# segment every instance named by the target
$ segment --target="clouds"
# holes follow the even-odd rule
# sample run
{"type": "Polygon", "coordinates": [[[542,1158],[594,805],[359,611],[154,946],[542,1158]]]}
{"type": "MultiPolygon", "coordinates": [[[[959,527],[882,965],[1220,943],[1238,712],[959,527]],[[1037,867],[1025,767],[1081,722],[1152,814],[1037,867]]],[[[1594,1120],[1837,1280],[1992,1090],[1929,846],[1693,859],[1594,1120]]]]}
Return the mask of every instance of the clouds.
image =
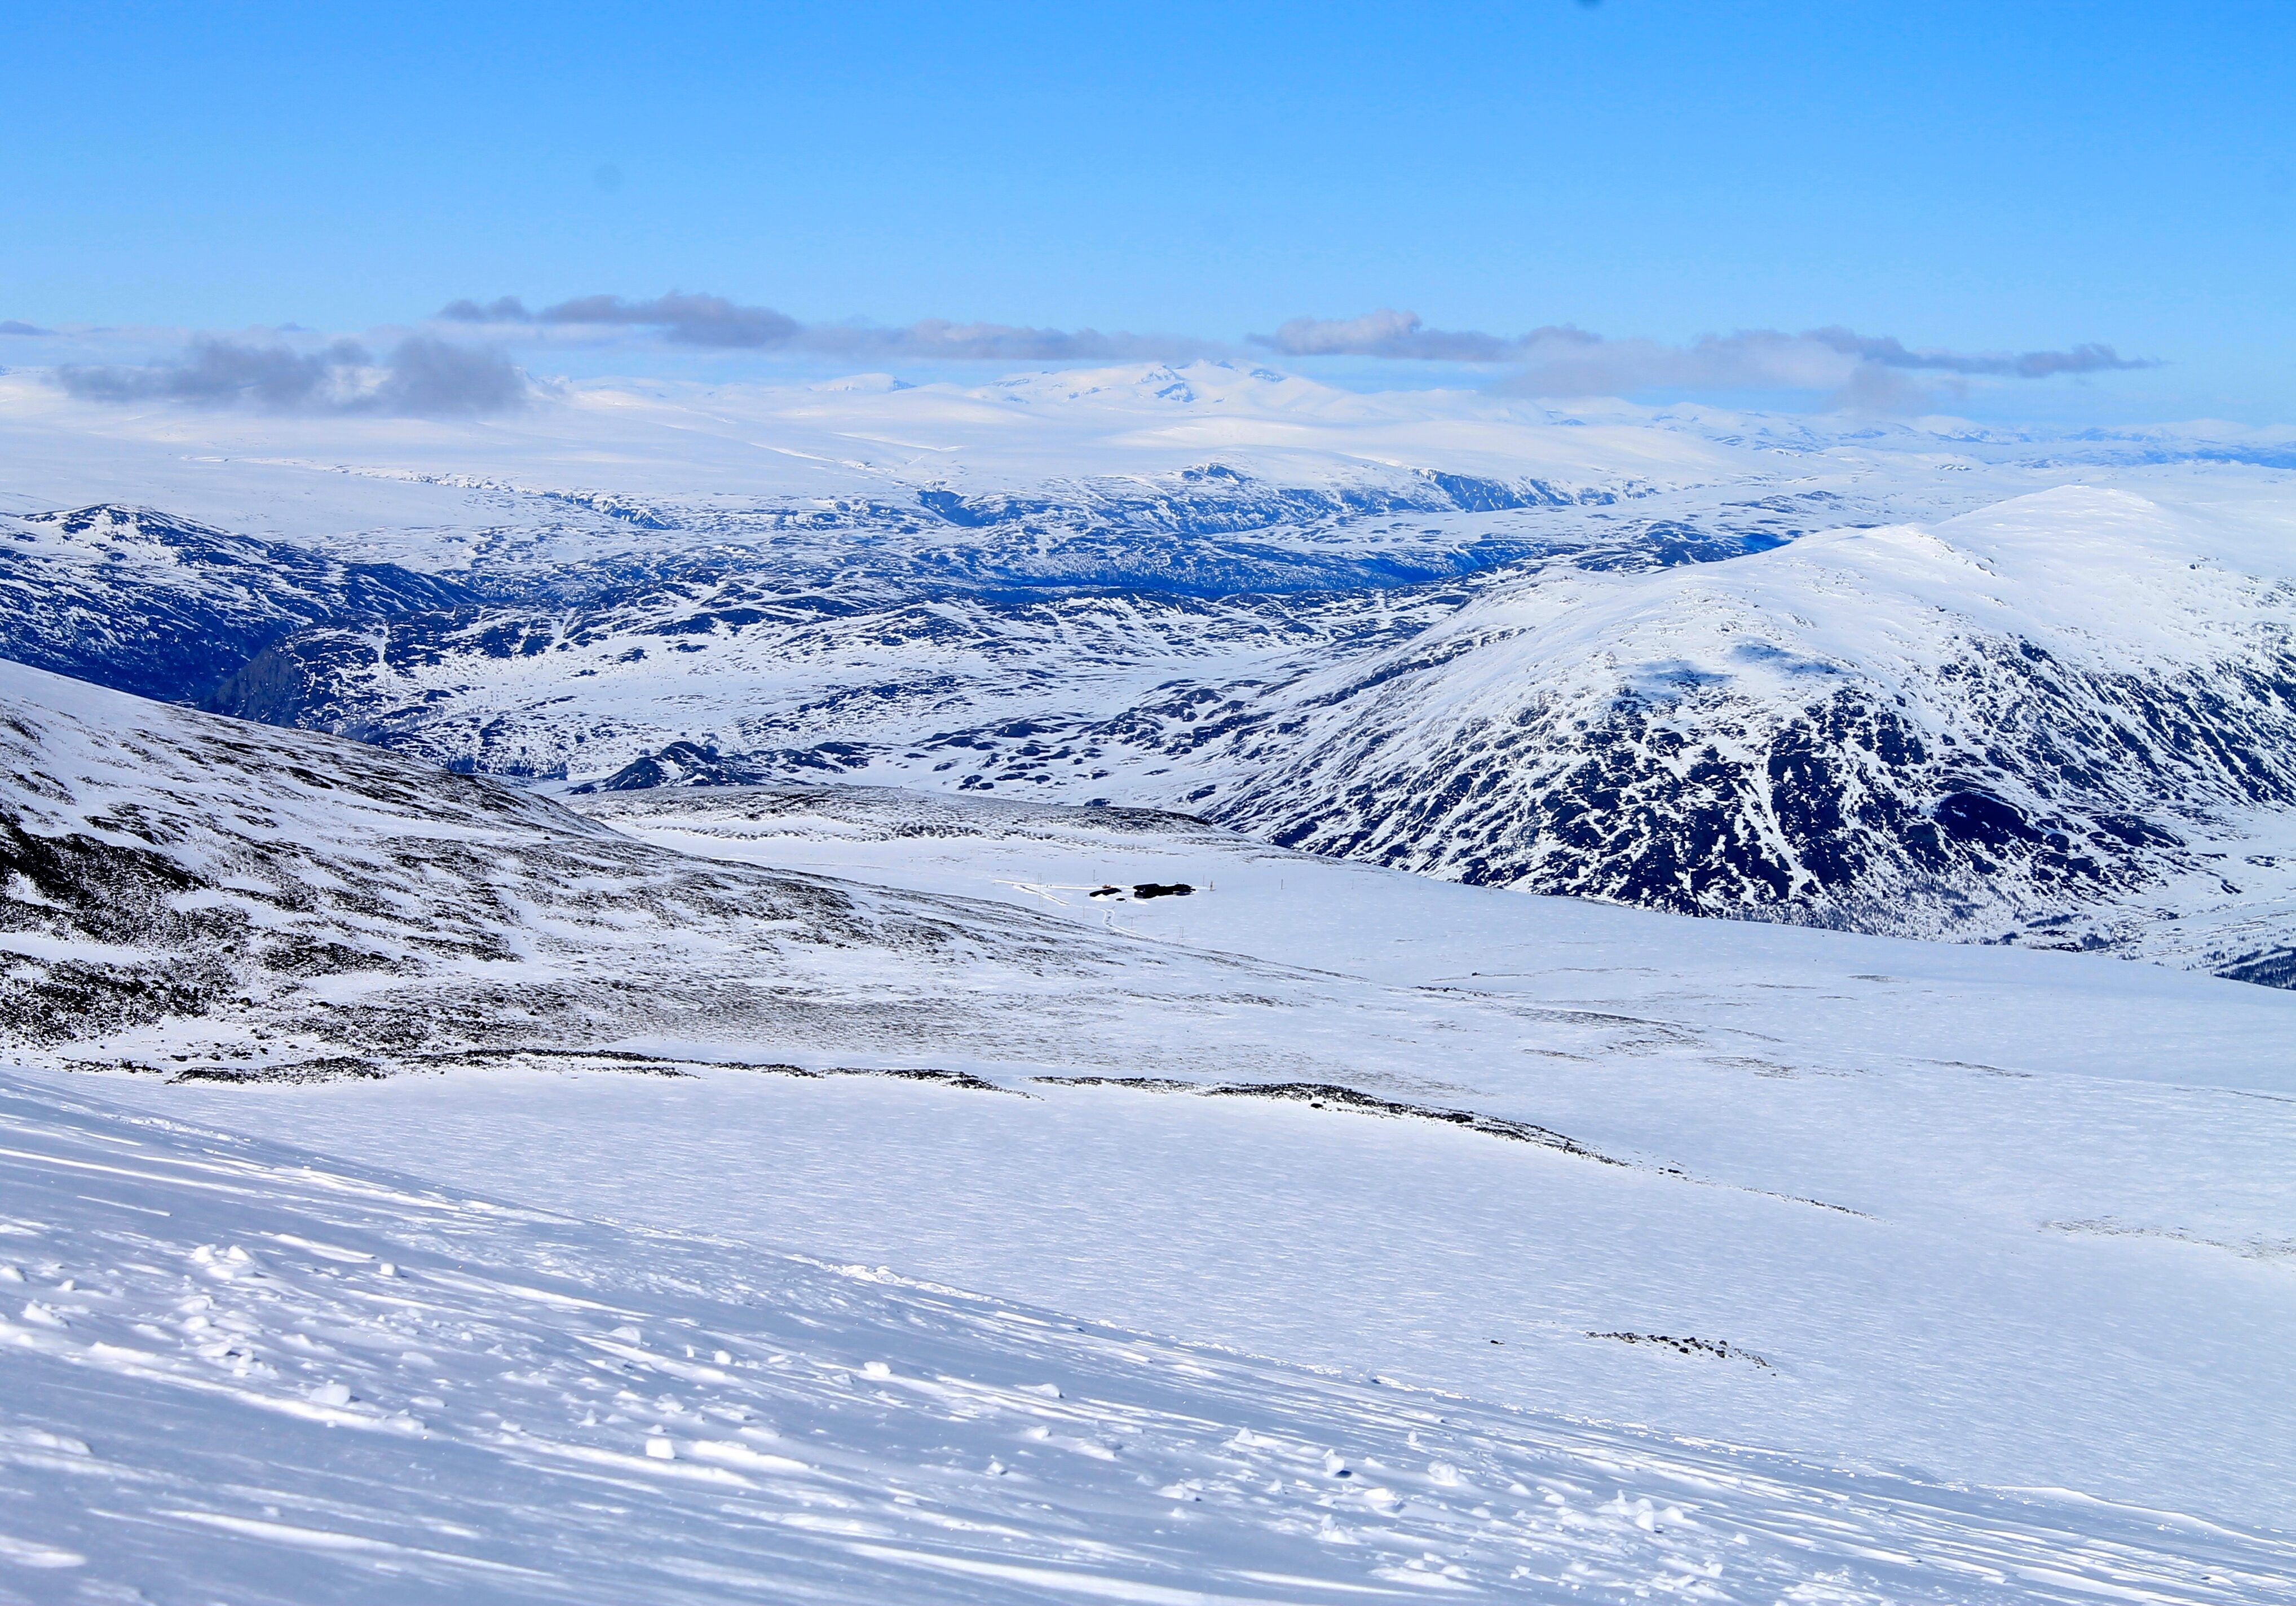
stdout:
{"type": "MultiPolygon", "coordinates": [[[[1898,340],[1830,325],[1797,333],[1756,329],[1678,344],[1634,339],[1611,340],[1570,325],[1547,325],[1520,335],[1430,328],[1415,312],[1382,307],[1350,319],[1293,318],[1248,343],[1296,358],[1345,356],[1468,364],[1501,369],[1495,389],[1549,397],[1629,396],[1654,392],[1815,392],[1833,406],[1864,411],[1901,411],[1928,406],[1980,380],[2036,380],[2156,366],[2098,344],[2009,354],[1910,348],[1898,340]]],[[[454,301],[438,315],[445,321],[507,325],[576,339],[636,330],[672,346],[871,363],[981,361],[1041,364],[1183,360],[1232,353],[1224,342],[1185,337],[930,319],[897,328],[861,324],[808,324],[769,307],[742,305],[719,295],[676,291],[641,300],[604,294],[580,296],[531,311],[518,297],[454,301]]]]}
{"type": "Polygon", "coordinates": [[[20,320],[0,320],[0,335],[32,337],[45,336],[52,332],[20,320]]]}
{"type": "Polygon", "coordinates": [[[1515,362],[1538,347],[1553,344],[1600,343],[1598,338],[1565,327],[1548,327],[1511,340],[1478,332],[1428,330],[1417,314],[1382,308],[1357,318],[1334,320],[1296,317],[1281,325],[1275,334],[1247,336],[1251,342],[1291,356],[1363,356],[1386,358],[1483,363],[1515,362]]]}
{"type": "Polygon", "coordinates": [[[494,414],[515,409],[529,399],[530,389],[525,375],[499,350],[455,345],[440,340],[417,336],[403,340],[392,353],[385,377],[373,394],[372,411],[420,416],[494,414]]]}
{"type": "Polygon", "coordinates": [[[1800,338],[1825,345],[1837,351],[1890,368],[1941,372],[1967,375],[1993,375],[2033,378],[2150,368],[2161,365],[2155,359],[2121,358],[2112,347],[2087,342],[2062,351],[2030,351],[2015,355],[1965,356],[1939,351],[1910,351],[1893,337],[1864,338],[1849,330],[1836,327],[1810,331],[1800,338]]]}
{"type": "Polygon", "coordinates": [[[630,327],[645,330],[673,344],[728,351],[773,352],[868,360],[1066,362],[1181,360],[1224,352],[1224,343],[1181,337],[928,319],[900,327],[846,324],[806,324],[770,307],[741,305],[717,295],[675,292],[636,302],[604,294],[580,297],[530,312],[518,298],[505,296],[486,304],[463,299],[441,309],[439,317],[448,321],[604,330],[630,327]]]}
{"type": "Polygon", "coordinates": [[[1838,326],[1792,333],[1759,329],[1677,345],[1642,340],[1611,340],[1568,326],[1546,326],[1516,337],[1428,328],[1415,313],[1382,308],[1350,319],[1294,318],[1271,334],[1249,336],[1252,343],[1292,356],[1344,356],[1513,365],[1499,388],[1524,394],[1558,397],[1626,395],[1659,390],[1740,392],[1791,390],[1825,392],[1831,404],[1867,411],[1895,411],[1935,401],[1934,392],[1910,376],[1929,373],[1951,381],[1979,377],[2032,379],[2153,367],[2153,360],[2121,357],[2111,347],[2096,344],[2017,354],[1965,354],[1908,348],[1893,337],[1868,337],[1838,326]]]}
{"type": "Polygon", "coordinates": [[[470,299],[458,299],[443,307],[437,315],[442,319],[459,322],[528,322],[531,316],[517,297],[504,296],[484,306],[470,299]]]}
{"type": "Polygon", "coordinates": [[[717,295],[673,292],[648,300],[628,301],[619,296],[601,294],[577,298],[530,314],[518,298],[505,296],[484,306],[465,299],[450,304],[438,315],[454,321],[646,327],[675,343],[738,350],[769,348],[788,345],[801,331],[797,322],[769,307],[741,306],[717,295]]]}
{"type": "Polygon", "coordinates": [[[78,398],[101,402],[174,401],[209,406],[245,406],[272,412],[443,416],[498,413],[523,405],[529,394],[525,376],[500,351],[459,346],[427,336],[414,336],[401,341],[381,365],[357,340],[337,340],[318,352],[299,352],[283,344],[260,345],[216,337],[195,337],[183,360],[136,365],[66,365],[54,371],[56,382],[78,398]]]}
{"type": "Polygon", "coordinates": [[[1185,360],[1226,351],[1224,343],[1177,336],[1111,332],[927,319],[902,328],[886,329],[843,325],[816,325],[804,332],[805,348],[828,355],[890,359],[986,360],[1044,363],[1185,360]]]}
{"type": "MultiPolygon", "coordinates": [[[[1237,356],[1237,346],[1193,337],[930,318],[895,327],[858,322],[808,324],[778,310],[713,294],[674,291],[648,299],[589,294],[534,308],[515,296],[453,301],[427,326],[390,331],[389,356],[379,360],[356,340],[317,348],[289,325],[270,339],[197,336],[178,359],[125,365],[84,363],[53,369],[54,382],[81,399],[118,403],[162,401],[291,413],[444,417],[494,414],[526,405],[537,392],[504,348],[594,348],[633,373],[660,366],[676,351],[710,355],[715,369],[736,358],[879,368],[952,362],[1054,367],[1237,356]]],[[[1296,359],[1360,358],[1472,365],[1488,372],[1492,392],[1538,397],[1701,396],[1867,413],[1915,413],[1961,399],[1978,389],[2159,366],[2095,342],[2058,349],[1975,353],[1923,348],[1835,325],[1801,331],[1748,330],[1679,343],[1606,337],[1569,325],[1546,325],[1518,335],[1430,327],[1415,312],[1385,307],[1353,318],[1293,318],[1247,342],[1296,359]]],[[[51,336],[56,332],[8,322],[0,333],[51,336]]],[[[112,344],[157,332],[94,331],[112,344]]]]}

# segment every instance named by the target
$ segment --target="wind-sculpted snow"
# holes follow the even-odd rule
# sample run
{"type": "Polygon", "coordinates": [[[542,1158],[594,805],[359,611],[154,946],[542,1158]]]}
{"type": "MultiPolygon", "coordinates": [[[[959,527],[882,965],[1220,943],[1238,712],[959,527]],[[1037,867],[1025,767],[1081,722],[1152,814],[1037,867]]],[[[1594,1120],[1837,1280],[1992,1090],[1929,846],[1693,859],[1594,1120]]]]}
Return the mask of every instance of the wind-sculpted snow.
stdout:
{"type": "Polygon", "coordinates": [[[2100,1596],[2263,1606],[2295,1599],[2296,1551],[2282,1539],[2055,1492],[1999,1494],[1508,1412],[1368,1377],[1285,1366],[880,1273],[764,1252],[695,1234],[629,1231],[170,1119],[125,1119],[99,1102],[0,1077],[0,1589],[9,1600],[679,1602],[751,1595],[826,1602],[1298,1602],[1459,1593],[1523,1600],[1684,1594],[1707,1600],[2091,1602],[2100,1596]]]}

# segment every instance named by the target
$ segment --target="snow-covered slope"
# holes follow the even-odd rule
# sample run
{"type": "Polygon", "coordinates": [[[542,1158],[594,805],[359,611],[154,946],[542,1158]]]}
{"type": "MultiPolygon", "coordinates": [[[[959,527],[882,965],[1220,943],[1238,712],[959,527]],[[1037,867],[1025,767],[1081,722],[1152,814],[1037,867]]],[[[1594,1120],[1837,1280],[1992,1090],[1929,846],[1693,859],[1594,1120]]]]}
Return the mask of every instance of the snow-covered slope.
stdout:
{"type": "Polygon", "coordinates": [[[2296,549],[2287,512],[2244,520],[2116,491],[2066,488],[1939,524],[1837,531],[1735,561],[1629,578],[1560,576],[1481,601],[1405,645],[1291,690],[1280,747],[1249,723],[1226,740],[1233,774],[1211,813],[1275,840],[1465,880],[1717,914],[1750,914],[1915,935],[2111,946],[2284,981],[2296,957],[2296,549]]]}
{"type": "Polygon", "coordinates": [[[458,585],[390,564],[345,562],[317,552],[241,537],[144,508],[97,505],[0,520],[0,656],[144,695],[181,701],[202,698],[275,638],[298,627],[456,607],[478,600],[458,585]]]}
{"type": "MultiPolygon", "coordinates": [[[[555,1268],[641,1334],[688,1316],[730,1354],[814,1297],[758,1270],[737,1323],[722,1291],[645,1258],[699,1233],[725,1265],[775,1247],[873,1265],[1095,1323],[1324,1369],[1344,1394],[1374,1372],[1463,1422],[1505,1413],[1620,1465],[1626,1425],[1787,1454],[1790,1504],[1892,1469],[1921,1484],[2064,1488],[2251,1528],[2278,1520],[2296,1484],[2281,1416],[2296,1221],[2284,1182],[2296,996],[2092,956],[1964,948],[1665,915],[1456,885],[1282,851],[1177,817],[860,791],[662,791],[581,799],[603,821],[353,743],[242,725],[11,670],[4,950],[14,1061],[31,1091],[231,1128],[421,1178],[424,1188],[628,1229],[555,1268]]],[[[537,1288],[513,1241],[423,1254],[373,1217],[223,1224],[58,1162],[55,1204],[6,1209],[37,1236],[4,1257],[29,1276],[0,1365],[95,1368],[32,1424],[143,1479],[160,1442],[127,1432],[219,1363],[242,1393],[421,1418],[431,1439],[324,1435],[276,1451],[347,1491],[324,1512],[260,1477],[166,1507],[226,1519],[217,1567],[330,1532],[411,1546],[432,1454],[480,1479],[504,1453],[633,1471],[661,1436],[684,1466],[724,1433],[684,1414],[743,1406],[790,1436],[947,1467],[974,1453],[954,1428],[857,1441],[815,1409],[664,1368],[721,1364],[644,1347],[596,1405],[574,1379],[575,1329],[511,1328],[500,1281],[537,1288]],[[379,1351],[316,1305],[249,1306],[214,1356],[161,1365],[88,1348],[176,1345],[193,1298],[169,1258],[236,1243],[266,1264],[250,1297],[334,1295],[257,1230],[408,1264],[506,1266],[379,1351]],[[175,1240],[121,1204],[186,1215],[175,1240]]],[[[1159,1512],[1191,1477],[1121,1435],[1099,1516],[999,1517],[985,1555],[1070,1568],[1047,1533],[1123,1547],[1133,1487],[1159,1512]]],[[[899,1314],[849,1350],[832,1322],[798,1352],[910,1376],[991,1374],[899,1314]]],[[[94,1558],[80,1538],[115,1500],[57,1494],[29,1543],[94,1558]]],[[[1166,1535],[1179,1571],[1213,1577],[1227,1541],[1187,1520],[1166,1535]]],[[[422,1222],[407,1184],[327,1183],[324,1195],[422,1222]]],[[[1201,1372],[1171,1362],[1172,1412],[1225,1424],[1201,1372]]],[[[1283,1533],[1292,1519],[1255,1464],[1231,1496],[1283,1533]]],[[[529,1566],[519,1503],[470,1527],[529,1566]]],[[[1358,1572],[1252,1569],[1385,1586],[1395,1556],[1365,1551],[1358,1572]]],[[[1500,1569],[1423,1544],[1502,1595],[1529,1551],[1500,1569]]],[[[1939,1567],[1952,1545],[1935,1535],[1902,1553],[1939,1567]]],[[[867,1573],[845,1598],[883,1598],[885,1574],[867,1573]]],[[[1325,1436],[1341,1457],[1400,1455],[1325,1436]]]]}
{"type": "MultiPolygon", "coordinates": [[[[692,859],[618,835],[537,798],[356,744],[166,708],[1,663],[0,875],[7,988],[0,996],[0,1031],[11,1044],[74,1044],[81,1055],[176,1050],[158,1063],[199,1061],[206,1075],[279,1077],[377,1074],[387,1066],[471,1061],[520,1050],[572,1051],[641,1034],[683,1042],[855,1049],[906,1042],[933,1020],[951,1041],[1001,1028],[958,1007],[964,991],[991,977],[1020,1012],[1036,999],[1049,1026],[1094,1008],[1059,998],[1136,983],[1152,994],[1175,967],[1158,953],[1081,954],[1063,946],[1059,928],[1028,915],[692,859]]],[[[1198,963],[1171,976],[1183,992],[1227,989],[1227,966],[1198,963]]]]}
{"type": "Polygon", "coordinates": [[[1574,420],[1487,396],[1350,397],[1275,373],[1212,365],[906,389],[565,388],[519,414],[453,423],[100,409],[0,375],[0,491],[14,653],[181,700],[231,668],[219,705],[330,733],[246,724],[0,664],[0,1601],[1300,1601],[1457,1594],[1732,1601],[2291,1600],[2296,996],[2069,946],[2284,981],[2296,928],[2296,605],[2285,441],[2204,431],[2071,437],[1616,410],[1574,420]],[[1953,946],[1825,926],[2020,943],[1953,946]]]}
{"type": "Polygon", "coordinates": [[[873,1272],[529,1209],[305,1150],[117,1111],[56,1085],[0,1073],[0,1599],[380,1602],[708,1601],[1276,1602],[1465,1594],[1507,1600],[1689,1594],[1704,1600],[2087,1602],[2102,1596],[2259,1606],[2295,1599],[2296,1549],[2284,1540],[2050,1490],[1998,1494],[1526,1415],[1366,1377],[1280,1365],[873,1272]]]}

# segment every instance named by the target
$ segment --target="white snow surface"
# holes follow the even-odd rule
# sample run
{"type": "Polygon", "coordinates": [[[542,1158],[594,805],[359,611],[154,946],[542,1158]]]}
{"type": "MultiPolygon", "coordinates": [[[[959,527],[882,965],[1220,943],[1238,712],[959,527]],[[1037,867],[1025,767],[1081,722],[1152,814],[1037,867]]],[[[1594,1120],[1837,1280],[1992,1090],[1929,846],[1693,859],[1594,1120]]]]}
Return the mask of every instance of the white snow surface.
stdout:
{"type": "MultiPolygon", "coordinates": [[[[1849,674],[1934,742],[2032,735],[1956,690],[1965,649],[2046,651],[2076,712],[2164,687],[2268,708],[2296,576],[2284,442],[2210,428],[2075,437],[1618,408],[1575,418],[1488,396],[1353,397],[1268,370],[1201,364],[920,387],[566,386],[507,417],[452,423],[100,407],[0,374],[0,512],[121,503],[488,585],[599,569],[661,584],[535,613],[520,653],[439,636],[387,671],[384,627],[348,631],[345,728],[403,711],[406,754],[196,715],[0,663],[0,1602],[1324,1602],[1405,1598],[2290,1602],[2296,1576],[2296,995],[2092,954],[1940,945],[1543,898],[1289,851],[1184,816],[1054,799],[1204,807],[1268,833],[1329,815],[1358,856],[1461,874],[1465,838],[1373,840],[1488,731],[1643,690],[1660,723],[1757,753],[1764,720],[1849,674]],[[1095,521],[1128,496],[1176,507],[1207,465],[1245,475],[1274,521],[1242,534],[1291,565],[1459,552],[1481,540],[1604,541],[1674,520],[1795,536],[1783,549],[1651,572],[1546,565],[1465,586],[1265,597],[887,590],[900,563],[1115,562],[1139,530],[1095,521]],[[780,752],[843,741],[849,782],[545,797],[429,767],[478,752],[594,777],[673,737],[780,752]],[[1550,503],[1291,518],[1284,493],[1410,502],[1440,472],[1538,484],[1550,503]],[[929,511],[938,496],[1054,499],[1068,524],[971,527],[929,511]]],[[[2228,789],[2285,758],[2262,723],[2255,750],[2139,806],[2185,839],[2079,907],[2123,952],[2210,965],[2285,946],[2296,900],[2290,816],[2228,789]]],[[[23,560],[97,575],[112,559],[28,524],[23,560]]],[[[173,560],[108,513],[105,537],[162,589],[173,560]]],[[[2065,941],[2060,906],[2035,894],[2021,941],[2065,941]]]]}
{"type": "Polygon", "coordinates": [[[1126,1602],[1154,1606],[1427,1598],[2285,1602],[2296,1545],[2171,1512],[2113,1505],[2064,1490],[1988,1491],[1510,1412],[1355,1371],[1341,1374],[1183,1344],[868,1269],[767,1252],[696,1233],[627,1230],[156,1116],[132,1118],[52,1083],[0,1073],[1,1282],[0,1600],[269,1602],[545,1601],[1126,1602]]]}
{"type": "Polygon", "coordinates": [[[238,996],[6,1050],[0,1151],[0,1587],[24,1600],[954,1600],[1309,1601],[1440,1591],[1510,1599],[2288,1601],[2296,1554],[2285,1334],[2296,1327],[2296,996],[2092,955],[1967,948],[1679,917],[1463,887],[1278,850],[1176,816],[848,788],[734,788],[579,799],[592,818],[331,738],[250,727],[12,669],[7,807],[31,838],[154,854],[198,881],[168,897],[208,926],[111,926],[63,881],[6,888],[8,987],[194,951],[237,967],[238,996]],[[381,1079],[248,1080],[255,1067],[350,1056],[381,1079]],[[456,911],[503,922],[502,950],[468,952],[456,911]],[[327,929],[365,958],[306,959],[327,929]]]}

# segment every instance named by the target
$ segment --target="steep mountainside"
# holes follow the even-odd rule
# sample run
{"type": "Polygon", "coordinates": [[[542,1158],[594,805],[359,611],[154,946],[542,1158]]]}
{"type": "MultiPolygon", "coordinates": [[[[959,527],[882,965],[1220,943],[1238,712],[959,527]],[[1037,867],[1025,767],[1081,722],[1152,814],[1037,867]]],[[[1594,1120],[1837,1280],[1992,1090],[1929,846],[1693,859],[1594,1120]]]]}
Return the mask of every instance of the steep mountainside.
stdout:
{"type": "Polygon", "coordinates": [[[2235,897],[2279,899],[2277,930],[2213,931],[2196,961],[2281,981],[2296,949],[2287,818],[2296,801],[2296,587],[2252,534],[2121,492],[2064,489],[1933,526],[1834,532],[1738,562],[1611,583],[1576,578],[1484,600],[1399,650],[1290,690],[1283,748],[1259,757],[1229,744],[1232,783],[1209,813],[1283,843],[1467,880],[1710,914],[1747,914],[1920,936],[2138,946],[2161,940],[2147,928],[2235,897]]]}
{"type": "Polygon", "coordinates": [[[206,695],[275,638],[301,627],[456,607],[477,600],[460,585],[387,563],[346,562],[316,551],[234,535],[147,509],[102,505],[0,520],[0,656],[145,696],[190,701],[206,695]]]}

